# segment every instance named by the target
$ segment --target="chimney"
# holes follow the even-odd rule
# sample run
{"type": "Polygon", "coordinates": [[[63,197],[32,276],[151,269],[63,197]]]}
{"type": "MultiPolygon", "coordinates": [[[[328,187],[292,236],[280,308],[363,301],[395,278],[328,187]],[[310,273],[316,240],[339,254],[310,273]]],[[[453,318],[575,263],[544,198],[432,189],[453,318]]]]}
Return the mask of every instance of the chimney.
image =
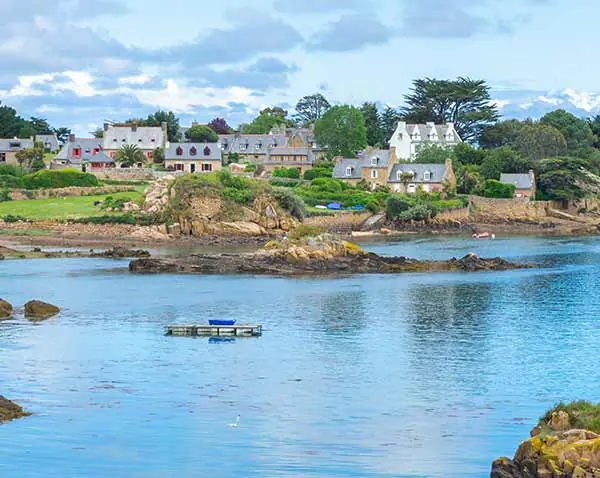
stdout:
{"type": "Polygon", "coordinates": [[[445,166],[447,172],[449,170],[453,168],[452,160],[451,158],[447,158],[445,161],[445,166]]]}
{"type": "Polygon", "coordinates": [[[530,169],[528,174],[529,174],[530,179],[532,187],[533,186],[534,186],[536,181],[535,180],[535,175],[534,170],[530,169]]]}
{"type": "Polygon", "coordinates": [[[333,158],[333,162],[337,164],[338,163],[342,161],[344,159],[343,156],[336,156],[333,158]]]}
{"type": "Polygon", "coordinates": [[[71,134],[73,133],[69,134],[69,139],[67,140],[71,143],[74,143],[76,139],[75,134],[71,134]]]}
{"type": "Polygon", "coordinates": [[[137,132],[137,121],[134,121],[131,125],[131,131],[133,132],[137,132]]]}
{"type": "Polygon", "coordinates": [[[110,126],[106,121],[103,126],[103,128],[105,132],[108,131],[108,130],[110,126]]]}
{"type": "Polygon", "coordinates": [[[166,147],[168,140],[168,129],[167,122],[162,122],[161,124],[161,128],[163,132],[163,142],[162,147],[166,147]]]}

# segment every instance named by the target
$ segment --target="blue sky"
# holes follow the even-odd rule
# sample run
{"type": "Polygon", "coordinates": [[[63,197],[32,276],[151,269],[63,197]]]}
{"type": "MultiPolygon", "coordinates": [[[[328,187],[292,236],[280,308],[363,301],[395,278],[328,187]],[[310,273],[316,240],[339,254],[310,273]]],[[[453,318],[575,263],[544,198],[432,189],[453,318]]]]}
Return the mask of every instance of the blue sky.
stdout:
{"type": "Polygon", "coordinates": [[[337,0],[227,0],[220,2],[181,0],[0,0],[0,11],[11,13],[0,17],[0,101],[15,106],[22,114],[48,117],[54,124],[71,126],[82,135],[107,119],[118,120],[147,114],[159,108],[174,110],[187,123],[224,115],[233,125],[249,119],[262,107],[278,104],[292,109],[301,96],[321,90],[333,103],[375,101],[399,106],[413,79],[426,76],[450,79],[460,75],[487,80],[507,114],[517,115],[534,103],[554,107],[566,100],[584,113],[594,111],[599,105],[596,82],[600,69],[594,49],[595,22],[600,16],[600,2],[589,0],[337,0]]]}

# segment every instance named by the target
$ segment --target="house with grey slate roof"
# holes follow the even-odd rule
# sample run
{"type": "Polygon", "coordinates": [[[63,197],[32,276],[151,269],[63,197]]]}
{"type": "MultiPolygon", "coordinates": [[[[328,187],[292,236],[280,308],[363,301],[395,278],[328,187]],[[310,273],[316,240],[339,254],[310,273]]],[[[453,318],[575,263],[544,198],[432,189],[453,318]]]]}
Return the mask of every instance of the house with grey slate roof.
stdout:
{"type": "Polygon", "coordinates": [[[444,164],[396,163],[391,169],[388,183],[393,192],[412,194],[417,192],[419,188],[426,192],[441,192],[447,187],[453,190],[456,186],[456,177],[453,168],[451,159],[447,159],[444,164]]]}
{"type": "Polygon", "coordinates": [[[45,149],[52,153],[56,153],[60,149],[60,145],[56,134],[39,134],[35,136],[35,143],[41,145],[45,149]]]}
{"type": "Polygon", "coordinates": [[[239,162],[249,162],[259,164],[264,161],[270,148],[287,146],[287,137],[283,134],[272,135],[270,134],[264,135],[242,134],[237,133],[228,135],[219,135],[219,141],[224,159],[228,159],[233,152],[239,156],[239,162]]]}
{"type": "Polygon", "coordinates": [[[70,168],[80,169],[84,171],[89,168],[96,169],[116,167],[113,159],[107,156],[102,149],[102,139],[90,138],[77,138],[72,133],[68,140],[57,155],[51,162],[51,169],[70,168]]]}
{"type": "Polygon", "coordinates": [[[21,139],[15,138],[13,139],[0,139],[0,164],[18,164],[16,156],[17,153],[25,149],[30,149],[34,147],[34,139],[21,139]]]}
{"type": "Polygon", "coordinates": [[[306,171],[312,168],[315,161],[315,156],[310,146],[283,146],[281,147],[273,147],[268,150],[267,155],[262,164],[266,172],[272,172],[276,169],[281,168],[295,168],[299,170],[301,175],[306,171]]]}
{"type": "Polygon", "coordinates": [[[534,199],[536,192],[536,178],[533,170],[531,170],[526,174],[509,174],[503,173],[500,178],[500,182],[506,184],[511,184],[515,186],[514,198],[527,198],[534,199]]]}
{"type": "Polygon", "coordinates": [[[413,160],[417,153],[424,145],[431,144],[446,148],[450,148],[462,142],[461,138],[456,131],[453,123],[449,123],[441,125],[437,125],[431,122],[424,124],[410,124],[400,121],[392,137],[389,141],[390,149],[395,149],[395,153],[397,158],[402,161],[409,161],[413,160]]]}
{"type": "Polygon", "coordinates": [[[333,178],[343,180],[354,185],[363,180],[371,184],[373,188],[379,185],[387,185],[390,168],[394,161],[393,155],[390,151],[370,148],[361,153],[357,159],[339,158],[334,158],[335,164],[333,174],[333,178]]]}
{"type": "Polygon", "coordinates": [[[190,173],[208,173],[222,169],[221,155],[221,151],[218,143],[170,143],[165,153],[165,167],[169,170],[178,171],[182,171],[190,173]]]}
{"type": "Polygon", "coordinates": [[[147,127],[134,124],[123,126],[115,126],[105,123],[102,143],[105,154],[111,158],[115,158],[119,150],[126,145],[135,145],[143,152],[146,159],[152,161],[154,151],[158,148],[166,148],[168,139],[167,132],[167,123],[163,122],[161,127],[147,127]]]}

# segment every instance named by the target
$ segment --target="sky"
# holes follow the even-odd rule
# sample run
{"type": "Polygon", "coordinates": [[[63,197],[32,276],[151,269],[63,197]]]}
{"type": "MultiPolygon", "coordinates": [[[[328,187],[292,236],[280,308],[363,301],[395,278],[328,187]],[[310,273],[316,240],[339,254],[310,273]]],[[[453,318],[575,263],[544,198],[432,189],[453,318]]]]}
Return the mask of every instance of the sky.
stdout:
{"type": "Polygon", "coordinates": [[[487,80],[499,105],[511,116],[528,109],[535,103],[555,107],[566,100],[585,113],[600,107],[596,80],[600,75],[593,33],[600,14],[600,2],[589,0],[227,0],[0,0],[0,102],[16,107],[21,115],[46,117],[53,125],[71,127],[80,135],[87,135],[106,120],[116,121],[145,116],[159,109],[174,110],[184,125],[196,121],[205,122],[216,116],[225,117],[232,126],[250,120],[264,106],[283,106],[291,111],[300,97],[320,91],[334,104],[372,102],[400,106],[414,79],[423,77],[450,78],[462,76],[487,80]]]}

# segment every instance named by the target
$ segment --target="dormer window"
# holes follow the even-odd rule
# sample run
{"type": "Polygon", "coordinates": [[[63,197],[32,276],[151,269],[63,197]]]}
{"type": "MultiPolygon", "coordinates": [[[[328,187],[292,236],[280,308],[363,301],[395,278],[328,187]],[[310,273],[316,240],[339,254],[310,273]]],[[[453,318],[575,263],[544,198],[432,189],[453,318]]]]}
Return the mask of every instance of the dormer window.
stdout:
{"type": "Polygon", "coordinates": [[[351,167],[347,167],[346,170],[346,175],[347,177],[351,177],[352,176],[353,168],[351,167]]]}
{"type": "Polygon", "coordinates": [[[257,151],[261,150],[262,148],[262,143],[260,142],[255,145],[257,146],[255,146],[257,151]]]}
{"type": "Polygon", "coordinates": [[[81,149],[79,148],[73,148],[72,151],[72,156],[75,157],[80,157],[81,155],[81,149]]]}
{"type": "Polygon", "coordinates": [[[401,132],[399,133],[398,134],[398,138],[401,142],[403,139],[403,133],[401,132]]]}
{"type": "Polygon", "coordinates": [[[398,170],[397,173],[397,180],[401,180],[403,173],[403,171],[402,170],[398,170]]]}
{"type": "Polygon", "coordinates": [[[182,156],[183,154],[183,149],[181,147],[177,147],[176,151],[176,155],[178,156],[182,156]]]}
{"type": "Polygon", "coordinates": [[[425,171],[424,174],[424,181],[431,181],[431,172],[429,171],[425,171]]]}
{"type": "Polygon", "coordinates": [[[197,151],[196,147],[192,147],[189,152],[191,156],[195,156],[197,155],[197,151]]]}
{"type": "Polygon", "coordinates": [[[205,156],[209,156],[211,153],[211,149],[207,146],[206,146],[203,151],[205,156]]]}
{"type": "Polygon", "coordinates": [[[373,157],[371,160],[371,165],[373,166],[377,166],[379,162],[379,158],[377,157],[373,157]]]}
{"type": "Polygon", "coordinates": [[[240,144],[240,150],[243,151],[247,150],[248,144],[246,143],[244,144],[240,144]]]}
{"type": "Polygon", "coordinates": [[[19,148],[21,147],[21,143],[19,142],[10,142],[9,144],[9,148],[19,148]]]}

